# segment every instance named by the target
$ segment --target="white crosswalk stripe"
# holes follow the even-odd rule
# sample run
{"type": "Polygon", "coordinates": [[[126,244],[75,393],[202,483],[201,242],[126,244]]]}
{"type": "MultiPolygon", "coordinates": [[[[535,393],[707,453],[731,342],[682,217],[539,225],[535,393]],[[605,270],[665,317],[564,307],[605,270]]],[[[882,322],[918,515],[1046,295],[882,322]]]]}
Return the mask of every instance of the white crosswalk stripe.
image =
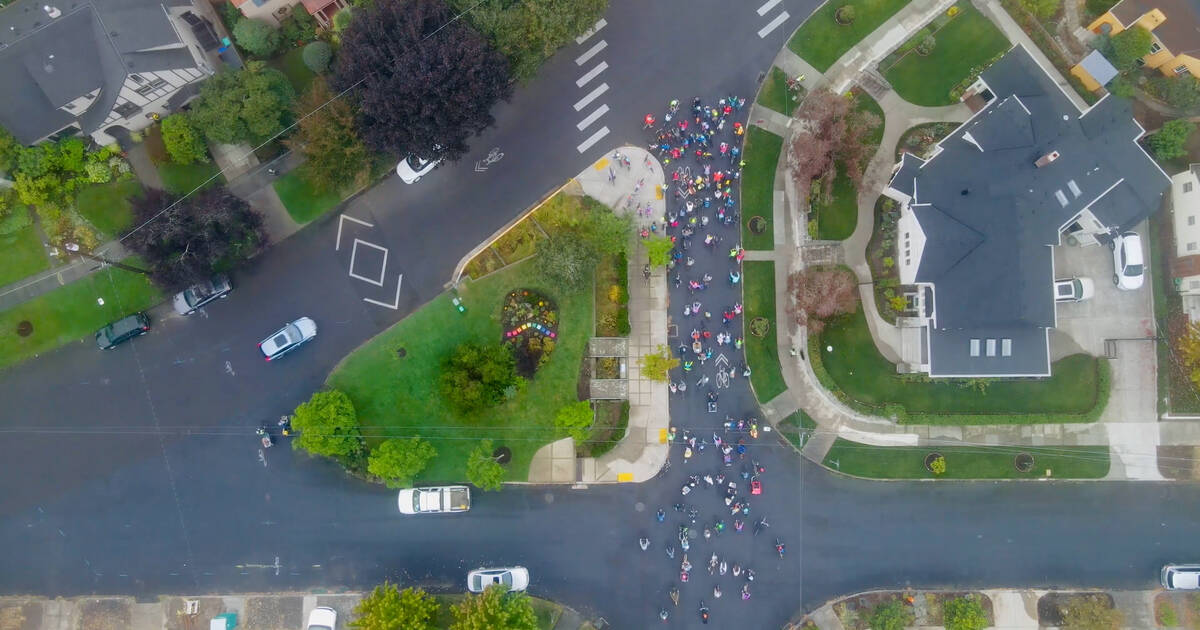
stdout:
{"type": "Polygon", "coordinates": [[[593,68],[576,80],[576,86],[581,87],[605,70],[608,66],[607,62],[602,61],[597,66],[593,68]]]}
{"type": "Polygon", "coordinates": [[[593,145],[609,133],[609,129],[606,125],[596,132],[577,147],[577,152],[582,153],[589,149],[593,145]]]}
{"type": "Polygon", "coordinates": [[[575,61],[577,65],[582,65],[607,47],[607,43],[605,40],[601,40],[587,51],[578,57],[575,61]]]}
{"type": "Polygon", "coordinates": [[[609,107],[605,104],[602,105],[578,123],[576,127],[580,130],[583,130],[594,122],[604,114],[609,111],[609,107]]]}
{"type": "Polygon", "coordinates": [[[756,10],[759,16],[763,16],[781,2],[783,0],[768,0],[756,10]]]}
{"type": "Polygon", "coordinates": [[[593,90],[574,105],[574,109],[577,111],[581,110],[609,89],[608,83],[603,83],[593,90]]]}
{"type": "Polygon", "coordinates": [[[781,25],[790,17],[788,13],[784,11],[760,30],[758,31],[758,35],[760,38],[764,38],[781,25]]]}

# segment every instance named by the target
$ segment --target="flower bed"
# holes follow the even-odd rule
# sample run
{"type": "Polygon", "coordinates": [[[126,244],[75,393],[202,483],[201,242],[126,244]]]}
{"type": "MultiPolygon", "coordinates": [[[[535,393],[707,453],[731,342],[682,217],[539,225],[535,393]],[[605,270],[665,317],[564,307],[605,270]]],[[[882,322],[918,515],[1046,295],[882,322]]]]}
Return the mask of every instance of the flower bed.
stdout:
{"type": "Polygon", "coordinates": [[[539,292],[526,289],[520,289],[509,292],[505,298],[502,313],[503,341],[511,346],[516,360],[518,372],[523,376],[529,377],[548,361],[555,347],[557,336],[558,311],[553,302],[539,292]]]}

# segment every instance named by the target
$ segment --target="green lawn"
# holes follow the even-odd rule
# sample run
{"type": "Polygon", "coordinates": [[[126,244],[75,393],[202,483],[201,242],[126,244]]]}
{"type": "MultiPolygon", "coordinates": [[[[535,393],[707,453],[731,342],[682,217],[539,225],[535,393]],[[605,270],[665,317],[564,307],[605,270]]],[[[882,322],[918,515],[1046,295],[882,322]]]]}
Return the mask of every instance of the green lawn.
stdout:
{"type": "MultiPolygon", "coordinates": [[[[451,294],[442,294],[347,357],[328,378],[327,385],[345,391],[354,402],[366,436],[417,435],[431,441],[439,455],[415,481],[422,482],[464,481],[466,456],[481,438],[493,438],[497,446],[511,447],[514,459],[507,467],[507,480],[520,481],[527,479],[529,463],[536,449],[556,438],[553,422],[554,413],[565,404],[576,401],[576,387],[582,358],[593,327],[592,290],[566,294],[557,287],[544,286],[531,272],[533,262],[523,262],[461,287],[460,294],[468,312],[457,315],[450,304],[451,294]],[[492,344],[501,342],[500,314],[503,299],[508,291],[519,288],[539,289],[557,302],[559,309],[559,340],[550,361],[530,380],[526,389],[510,402],[464,417],[450,411],[436,390],[441,361],[459,344],[470,341],[492,344]],[[406,348],[406,357],[398,359],[396,349],[406,348]]],[[[379,436],[368,441],[378,444],[379,436]]]]}
{"type": "Polygon", "coordinates": [[[823,240],[843,240],[850,237],[856,227],[858,214],[857,201],[858,190],[839,163],[833,187],[832,196],[827,199],[823,197],[822,202],[817,208],[817,238],[823,240]]]}
{"type": "Polygon", "coordinates": [[[762,105],[778,112],[786,116],[791,116],[798,105],[792,93],[787,87],[787,74],[777,67],[772,66],[760,91],[757,102],[762,105]]]}
{"type": "Polygon", "coordinates": [[[177,195],[181,195],[189,193],[201,185],[210,185],[219,184],[224,181],[223,177],[219,176],[209,181],[212,176],[218,173],[218,168],[212,163],[196,163],[188,165],[183,165],[170,162],[157,164],[157,168],[167,191],[177,195]]]}
{"type": "Polygon", "coordinates": [[[76,206],[80,214],[107,238],[117,238],[132,226],[133,216],[131,206],[131,198],[142,195],[142,187],[136,179],[131,179],[90,186],[80,191],[76,198],[76,206]]]}
{"type": "Polygon", "coordinates": [[[783,138],[756,126],[749,126],[742,156],[746,164],[742,174],[742,189],[741,193],[743,246],[750,250],[774,250],[773,231],[773,195],[776,166],[782,152],[783,138]],[[756,234],[749,229],[749,220],[755,216],[761,216],[766,222],[766,229],[760,234],[756,234]]]}
{"type": "Polygon", "coordinates": [[[776,331],[777,327],[774,271],[774,263],[770,261],[746,261],[743,265],[744,312],[746,328],[744,333],[746,359],[751,371],[751,384],[760,403],[765,403],[785,391],[787,387],[782,377],[778,354],[776,331]],[[770,323],[769,332],[763,337],[757,337],[749,332],[749,322],[758,317],[765,317],[770,323]]]}
{"type": "Polygon", "coordinates": [[[825,4],[808,18],[788,43],[789,48],[821,72],[825,72],[847,51],[908,3],[908,0],[838,0],[825,4]],[[854,21],[848,25],[839,25],[834,18],[834,13],[840,6],[852,5],[857,13],[854,21]]]}
{"type": "MultiPolygon", "coordinates": [[[[8,235],[0,236],[0,286],[10,284],[49,268],[49,260],[35,226],[31,225],[8,235]]],[[[23,207],[13,211],[26,211],[23,207]]]]}
{"type": "Polygon", "coordinates": [[[914,376],[905,377],[897,374],[894,365],[879,354],[873,343],[861,307],[855,314],[842,317],[828,323],[820,335],[812,338],[810,352],[819,352],[818,362],[838,388],[854,401],[883,414],[887,404],[900,404],[907,409],[908,417],[900,420],[917,424],[989,424],[1086,421],[1093,420],[1088,414],[1107,400],[1107,364],[1090,356],[1079,354],[1063,358],[1052,365],[1052,377],[1045,379],[990,379],[984,393],[965,385],[963,379],[931,379],[914,376]],[[1105,390],[1103,396],[1097,396],[1102,386],[1105,390]]]}
{"type": "MultiPolygon", "coordinates": [[[[110,322],[137,311],[146,309],[162,300],[163,296],[144,275],[110,267],[0,313],[0,367],[5,367],[87,336],[82,342],[86,344],[93,343],[90,337],[96,330],[110,322]],[[17,324],[27,320],[33,324],[33,333],[25,338],[16,334],[17,324]],[[97,304],[97,298],[103,298],[104,306],[97,304]]],[[[126,264],[138,266],[140,262],[126,258],[126,264]]]]}
{"type": "Polygon", "coordinates": [[[1010,44],[1001,31],[997,28],[970,3],[958,3],[960,13],[934,34],[936,45],[927,57],[910,52],[884,74],[899,96],[912,103],[923,106],[937,106],[948,105],[958,102],[950,96],[950,90],[967,76],[973,67],[981,65],[1009,48],[1010,44]]]}
{"type": "Polygon", "coordinates": [[[304,224],[317,218],[338,205],[343,197],[337,192],[316,193],[296,169],[278,178],[273,183],[276,192],[292,219],[298,223],[304,224]]]}
{"type": "Polygon", "coordinates": [[[286,53],[269,61],[268,65],[282,72],[289,80],[298,95],[303,94],[308,88],[317,75],[312,72],[303,62],[302,55],[303,47],[293,47],[286,53]]]}
{"type": "Polygon", "coordinates": [[[935,451],[943,455],[946,461],[946,472],[936,478],[953,479],[1031,479],[1044,477],[1048,468],[1053,478],[1068,479],[1091,479],[1102,478],[1108,473],[1110,462],[1109,449],[1103,446],[1039,447],[989,446],[885,447],[866,445],[838,438],[824,460],[826,466],[845,473],[862,477],[882,479],[918,479],[935,478],[924,466],[925,456],[935,451]],[[1014,458],[1019,453],[1028,453],[1034,457],[1034,467],[1029,473],[1019,473],[1014,466],[1014,458]]]}
{"type": "Polygon", "coordinates": [[[802,410],[793,413],[777,423],[776,428],[795,448],[802,449],[817,427],[816,422],[802,410]]]}

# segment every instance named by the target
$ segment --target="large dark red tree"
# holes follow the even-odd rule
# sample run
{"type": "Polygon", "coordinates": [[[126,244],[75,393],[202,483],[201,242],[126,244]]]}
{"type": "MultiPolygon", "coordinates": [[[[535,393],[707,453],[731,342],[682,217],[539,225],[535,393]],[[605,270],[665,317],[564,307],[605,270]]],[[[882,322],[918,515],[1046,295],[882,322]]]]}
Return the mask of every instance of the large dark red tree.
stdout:
{"type": "Polygon", "coordinates": [[[148,189],[145,195],[133,201],[135,224],[143,226],[126,236],[125,245],[143,257],[151,269],[151,277],[166,290],[178,290],[210,277],[215,273],[227,271],[243,262],[263,247],[267,240],[262,216],[245,202],[222,187],[213,187],[195,194],[174,205],[176,198],[160,190],[148,189]]]}
{"type": "Polygon", "coordinates": [[[400,156],[412,153],[427,159],[440,157],[455,161],[468,151],[467,139],[492,124],[491,107],[498,101],[510,97],[512,90],[506,59],[463,20],[451,20],[455,17],[441,0],[376,0],[371,7],[356,13],[343,39],[333,84],[339,92],[356,84],[360,99],[359,127],[364,141],[374,149],[400,156]]]}

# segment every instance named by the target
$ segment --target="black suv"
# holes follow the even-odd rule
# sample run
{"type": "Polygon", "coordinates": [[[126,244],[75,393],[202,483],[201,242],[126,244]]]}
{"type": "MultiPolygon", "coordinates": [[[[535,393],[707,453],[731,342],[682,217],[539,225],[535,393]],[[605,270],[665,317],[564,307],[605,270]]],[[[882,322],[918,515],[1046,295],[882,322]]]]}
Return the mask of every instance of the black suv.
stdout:
{"type": "Polygon", "coordinates": [[[123,318],[106,326],[95,333],[96,342],[100,349],[110,349],[121,343],[147,332],[150,328],[150,320],[145,313],[139,312],[123,318]]]}

